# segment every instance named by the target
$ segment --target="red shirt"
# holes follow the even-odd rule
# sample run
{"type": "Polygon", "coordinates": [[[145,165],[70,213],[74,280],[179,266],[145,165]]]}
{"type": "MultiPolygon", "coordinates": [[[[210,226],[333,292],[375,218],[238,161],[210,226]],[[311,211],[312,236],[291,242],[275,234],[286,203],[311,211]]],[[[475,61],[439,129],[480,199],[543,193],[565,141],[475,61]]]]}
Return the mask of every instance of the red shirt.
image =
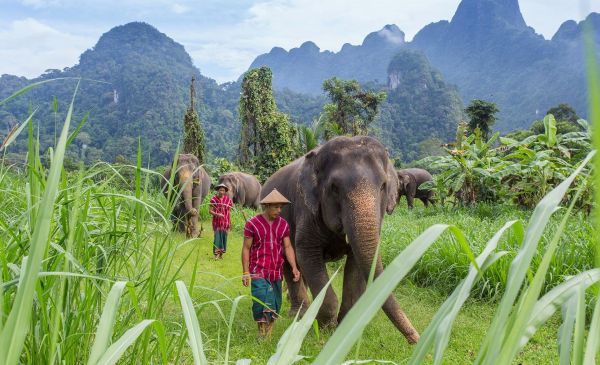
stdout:
{"type": "Polygon", "coordinates": [[[230,214],[230,210],[233,206],[233,201],[226,195],[222,195],[224,196],[220,198],[216,195],[210,199],[210,205],[213,212],[225,215],[221,217],[213,215],[212,222],[213,230],[228,230],[231,225],[230,214]]]}
{"type": "Polygon", "coordinates": [[[261,213],[246,222],[244,229],[244,237],[254,238],[250,250],[250,255],[249,272],[257,277],[261,277],[271,281],[281,280],[284,261],[284,252],[283,239],[290,236],[290,229],[288,223],[280,216],[270,223],[267,220],[261,213]]]}

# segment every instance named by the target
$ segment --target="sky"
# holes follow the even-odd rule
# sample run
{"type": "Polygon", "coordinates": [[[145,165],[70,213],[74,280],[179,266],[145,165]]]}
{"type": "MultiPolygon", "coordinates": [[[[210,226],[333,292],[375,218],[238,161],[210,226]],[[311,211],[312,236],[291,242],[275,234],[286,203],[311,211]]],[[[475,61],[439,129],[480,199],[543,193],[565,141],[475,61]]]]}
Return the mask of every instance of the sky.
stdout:
{"type": "MultiPolygon", "coordinates": [[[[276,46],[289,50],[309,40],[315,42],[322,50],[339,51],[344,43],[361,44],[366,35],[388,24],[396,24],[406,35],[406,40],[411,40],[418,31],[429,23],[452,18],[461,0],[143,0],[0,0],[0,74],[11,74],[31,78],[39,76],[47,69],[62,69],[77,64],[81,53],[93,47],[101,35],[114,27],[133,21],[142,21],[152,25],[185,47],[202,74],[221,82],[231,81],[238,78],[258,55],[268,52],[276,46]]],[[[600,12],[600,0],[520,0],[519,4],[526,23],[547,39],[551,38],[561,24],[570,19],[580,21],[591,11],[600,12]]]]}

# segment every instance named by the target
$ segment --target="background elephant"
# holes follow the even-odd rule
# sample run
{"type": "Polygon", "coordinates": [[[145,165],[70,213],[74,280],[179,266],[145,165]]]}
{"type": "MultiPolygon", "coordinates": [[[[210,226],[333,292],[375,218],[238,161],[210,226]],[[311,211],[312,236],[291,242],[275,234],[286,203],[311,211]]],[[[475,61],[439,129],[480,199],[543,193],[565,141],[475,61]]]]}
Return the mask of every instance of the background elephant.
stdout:
{"type": "MultiPolygon", "coordinates": [[[[282,215],[290,224],[300,272],[314,296],[327,284],[328,276],[325,263],[347,257],[344,272],[343,292],[341,306],[338,314],[338,299],[332,288],[328,289],[325,300],[316,318],[322,326],[335,325],[345,316],[364,291],[380,238],[381,225],[385,212],[391,213],[395,207],[398,189],[398,179],[384,146],[374,138],[365,136],[351,137],[336,137],[279,170],[268,179],[263,187],[263,196],[276,188],[293,203],[283,208],[282,215]]],[[[402,332],[410,343],[418,341],[419,335],[392,295],[385,302],[383,310],[396,327],[402,332]]],[[[294,283],[291,279],[290,266],[285,265],[284,273],[290,296],[292,311],[297,311],[303,302],[307,305],[308,297],[302,282],[294,283]]],[[[379,276],[383,269],[381,257],[377,254],[375,275],[379,276]]]]}
{"type": "MultiPolygon", "coordinates": [[[[173,206],[172,217],[174,228],[181,232],[185,232],[187,238],[194,238],[199,236],[200,232],[198,225],[199,206],[210,189],[210,178],[204,169],[200,165],[198,158],[191,154],[180,154],[178,158],[176,172],[173,181],[174,190],[171,196],[177,195],[181,188],[181,193],[173,206]]],[[[161,183],[163,191],[168,196],[168,187],[172,172],[169,168],[165,173],[161,183]]]]}
{"type": "Polygon", "coordinates": [[[435,203],[432,198],[433,194],[432,190],[419,190],[419,186],[424,183],[432,180],[432,175],[426,170],[418,168],[409,168],[407,169],[401,169],[397,171],[399,181],[398,200],[404,195],[407,199],[408,207],[412,209],[413,207],[413,202],[414,198],[420,199],[426,207],[431,203],[435,203]]]}
{"type": "Polygon", "coordinates": [[[218,183],[226,185],[228,188],[228,195],[232,200],[233,202],[241,205],[247,207],[258,209],[260,205],[259,202],[260,201],[261,185],[257,178],[252,175],[240,172],[230,172],[219,177],[218,183]]]}

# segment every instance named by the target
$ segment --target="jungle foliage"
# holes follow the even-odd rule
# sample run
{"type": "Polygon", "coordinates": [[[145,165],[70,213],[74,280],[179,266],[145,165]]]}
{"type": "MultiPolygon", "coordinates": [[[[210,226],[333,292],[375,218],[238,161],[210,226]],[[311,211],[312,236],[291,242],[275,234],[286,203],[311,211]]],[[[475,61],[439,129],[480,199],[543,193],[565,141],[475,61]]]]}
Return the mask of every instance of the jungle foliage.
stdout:
{"type": "MultiPolygon", "coordinates": [[[[557,123],[552,113],[543,118],[544,133],[535,134],[521,140],[505,137],[500,137],[498,131],[489,139],[484,138],[480,130],[476,128],[474,134],[468,134],[468,127],[465,123],[459,124],[456,139],[451,148],[445,148],[447,155],[430,157],[417,162],[417,165],[425,167],[435,172],[434,181],[428,184],[436,191],[438,199],[442,202],[448,200],[460,204],[473,204],[477,202],[492,202],[497,203],[509,201],[524,207],[531,208],[544,196],[574,171],[582,160],[591,150],[591,133],[586,120],[579,120],[582,131],[557,134],[557,123]]],[[[586,167],[576,179],[577,186],[586,186],[577,205],[589,212],[591,208],[592,196],[590,169],[586,167]]]]}
{"type": "Polygon", "coordinates": [[[244,75],[239,105],[239,111],[241,123],[239,150],[239,163],[242,168],[254,174],[263,182],[276,171],[291,161],[295,156],[295,151],[292,142],[294,135],[294,130],[290,124],[286,115],[278,110],[272,92],[272,72],[267,66],[249,71],[244,75]]]}

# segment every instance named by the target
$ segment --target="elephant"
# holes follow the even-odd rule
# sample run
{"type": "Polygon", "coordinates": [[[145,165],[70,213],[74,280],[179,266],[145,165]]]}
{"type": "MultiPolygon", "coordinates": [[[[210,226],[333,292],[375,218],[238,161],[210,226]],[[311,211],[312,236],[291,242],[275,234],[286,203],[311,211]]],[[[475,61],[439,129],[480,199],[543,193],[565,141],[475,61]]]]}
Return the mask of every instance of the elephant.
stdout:
{"type": "MultiPolygon", "coordinates": [[[[211,182],[210,178],[202,166],[201,167],[197,157],[191,154],[180,154],[177,161],[176,173],[174,177],[173,185],[176,190],[182,189],[177,201],[174,204],[171,216],[174,224],[174,228],[181,232],[185,232],[187,238],[194,238],[199,236],[201,230],[198,226],[198,210],[202,201],[209,191],[211,182]]],[[[163,193],[168,196],[169,192],[169,183],[172,173],[171,169],[167,169],[161,182],[163,193]]],[[[173,192],[170,194],[177,194],[177,192],[173,192]]]]}
{"type": "Polygon", "coordinates": [[[418,168],[410,168],[404,169],[397,170],[398,180],[399,178],[398,202],[402,195],[406,195],[408,206],[411,210],[413,207],[413,202],[414,198],[420,199],[426,207],[430,204],[428,203],[434,204],[433,193],[431,190],[419,190],[419,186],[424,183],[432,180],[432,175],[426,170],[418,168]]]}
{"type": "Polygon", "coordinates": [[[227,186],[228,190],[227,194],[231,198],[233,202],[242,205],[240,206],[258,209],[260,207],[259,200],[260,202],[261,184],[255,176],[241,172],[230,172],[219,177],[218,183],[227,186]]]}
{"type": "MultiPolygon", "coordinates": [[[[331,287],[327,288],[326,297],[316,317],[320,325],[334,327],[341,321],[365,290],[368,277],[379,245],[382,220],[386,211],[389,215],[395,209],[398,190],[398,178],[384,146],[376,139],[366,136],[345,137],[341,136],[330,140],[275,172],[263,185],[262,196],[275,188],[293,203],[283,207],[281,215],[290,225],[290,235],[296,252],[297,262],[305,282],[293,282],[290,264],[284,264],[284,275],[291,304],[291,313],[297,312],[309,302],[305,284],[315,297],[329,280],[325,262],[339,260],[346,256],[341,305],[338,314],[338,298],[331,287]]],[[[419,340],[419,334],[399,306],[394,296],[390,294],[382,308],[391,321],[412,344],[419,340]]],[[[383,270],[381,256],[377,254],[375,268],[375,277],[379,276],[383,270]]]]}

